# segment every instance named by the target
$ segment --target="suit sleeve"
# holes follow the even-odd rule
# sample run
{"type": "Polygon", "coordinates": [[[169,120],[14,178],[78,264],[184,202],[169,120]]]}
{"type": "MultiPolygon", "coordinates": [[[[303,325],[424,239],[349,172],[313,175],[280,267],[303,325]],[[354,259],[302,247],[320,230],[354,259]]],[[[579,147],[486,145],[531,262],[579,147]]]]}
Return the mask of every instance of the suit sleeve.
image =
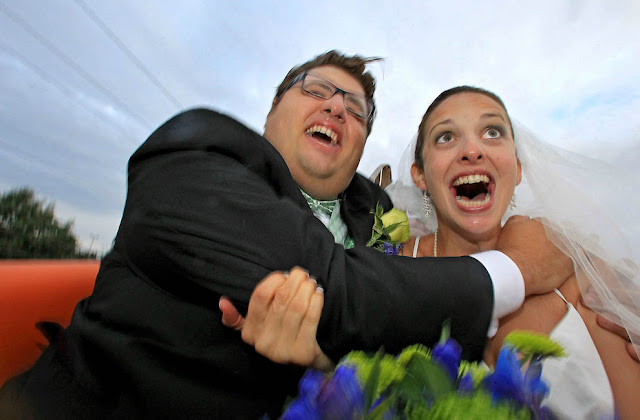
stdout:
{"type": "Polygon", "coordinates": [[[352,349],[376,350],[381,346],[393,353],[412,343],[433,344],[438,338],[444,321],[451,320],[453,337],[462,344],[466,358],[481,358],[493,305],[493,293],[490,278],[482,265],[472,258],[414,259],[388,256],[362,245],[346,251],[300,201],[301,197],[279,155],[262,137],[230,119],[210,111],[196,110],[177,116],[155,132],[131,158],[129,166],[129,186],[126,206],[115,246],[138,276],[189,304],[216,306],[220,295],[227,295],[237,302],[247,304],[254,286],[272,270],[287,270],[296,265],[306,268],[325,287],[325,304],[317,338],[323,350],[336,360],[352,349]]]}

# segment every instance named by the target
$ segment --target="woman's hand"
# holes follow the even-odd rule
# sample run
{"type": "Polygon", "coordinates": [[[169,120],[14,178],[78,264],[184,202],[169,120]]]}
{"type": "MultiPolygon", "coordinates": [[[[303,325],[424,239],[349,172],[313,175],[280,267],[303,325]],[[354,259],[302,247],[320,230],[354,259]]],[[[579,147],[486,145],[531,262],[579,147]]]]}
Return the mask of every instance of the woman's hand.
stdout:
{"type": "Polygon", "coordinates": [[[324,302],[323,290],[305,270],[295,267],[290,273],[273,272],[260,282],[252,294],[246,318],[242,317],[230,301],[224,297],[220,298],[219,306],[223,314],[222,319],[223,324],[231,328],[241,331],[243,341],[253,346],[257,352],[275,362],[284,364],[291,363],[326,370],[333,368],[333,363],[321,350],[315,338],[324,302]]]}

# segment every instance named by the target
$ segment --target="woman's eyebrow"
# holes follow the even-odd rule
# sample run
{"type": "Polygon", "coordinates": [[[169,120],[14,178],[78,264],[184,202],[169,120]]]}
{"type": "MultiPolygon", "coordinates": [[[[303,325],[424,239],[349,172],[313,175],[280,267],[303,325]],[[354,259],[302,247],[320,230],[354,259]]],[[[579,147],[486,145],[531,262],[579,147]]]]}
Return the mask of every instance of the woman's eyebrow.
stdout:
{"type": "Polygon", "coordinates": [[[440,125],[452,123],[452,119],[446,119],[434,125],[429,132],[427,136],[428,138],[434,130],[434,129],[440,125]]]}
{"type": "Polygon", "coordinates": [[[495,117],[499,118],[502,120],[506,122],[505,118],[501,114],[497,113],[484,113],[486,114],[482,114],[480,118],[483,119],[487,119],[495,117]]]}

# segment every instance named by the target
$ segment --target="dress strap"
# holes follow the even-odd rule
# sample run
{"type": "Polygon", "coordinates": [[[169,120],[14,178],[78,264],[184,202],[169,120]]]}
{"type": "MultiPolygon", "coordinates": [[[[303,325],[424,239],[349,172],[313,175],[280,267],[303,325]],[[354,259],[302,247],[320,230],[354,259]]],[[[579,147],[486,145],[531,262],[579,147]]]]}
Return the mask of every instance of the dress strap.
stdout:
{"type": "Polygon", "coordinates": [[[558,289],[554,289],[554,291],[557,295],[561,297],[561,299],[565,301],[566,304],[570,304],[569,303],[566,299],[558,289]]]}
{"type": "Polygon", "coordinates": [[[417,236],[415,240],[413,251],[413,258],[416,258],[417,256],[418,247],[420,238],[422,237],[418,236],[417,236]]]}

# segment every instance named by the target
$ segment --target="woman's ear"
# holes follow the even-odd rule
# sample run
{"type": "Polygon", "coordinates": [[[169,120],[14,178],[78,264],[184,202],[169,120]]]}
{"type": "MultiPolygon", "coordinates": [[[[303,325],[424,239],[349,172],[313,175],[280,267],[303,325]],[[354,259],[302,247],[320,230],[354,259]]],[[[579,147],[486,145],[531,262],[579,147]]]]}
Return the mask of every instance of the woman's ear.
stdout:
{"type": "Polygon", "coordinates": [[[424,175],[424,171],[414,162],[411,167],[411,175],[415,185],[420,189],[424,191],[428,190],[428,186],[424,175]]]}
{"type": "Polygon", "coordinates": [[[519,159],[517,159],[517,174],[516,185],[517,187],[520,183],[522,178],[522,171],[521,164],[519,159]]]}

